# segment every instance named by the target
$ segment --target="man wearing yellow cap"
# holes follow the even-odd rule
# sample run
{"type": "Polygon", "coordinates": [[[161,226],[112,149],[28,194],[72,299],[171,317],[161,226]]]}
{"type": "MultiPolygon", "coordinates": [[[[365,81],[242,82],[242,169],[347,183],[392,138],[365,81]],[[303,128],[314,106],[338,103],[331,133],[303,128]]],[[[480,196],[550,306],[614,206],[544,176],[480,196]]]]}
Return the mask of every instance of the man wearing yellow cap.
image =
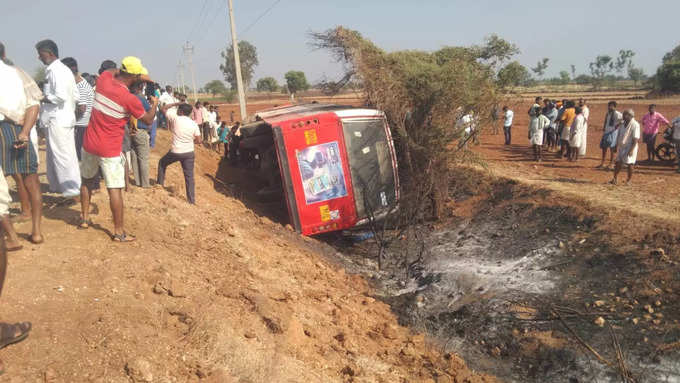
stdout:
{"type": "Polygon", "coordinates": [[[96,177],[100,167],[108,190],[114,223],[113,240],[119,242],[133,242],[135,238],[124,230],[122,190],[125,186],[125,162],[121,152],[125,126],[131,116],[151,126],[158,103],[157,97],[150,97],[153,106],[146,112],[141,102],[129,89],[132,84],[139,81],[150,81],[147,70],[143,66],[139,58],[128,56],[123,59],[117,73],[106,71],[97,79],[95,98],[91,118],[83,140],[82,160],[80,166],[82,181],[81,193],[82,219],[79,228],[86,229],[90,227],[89,210],[92,185],[92,179],[96,177]]]}

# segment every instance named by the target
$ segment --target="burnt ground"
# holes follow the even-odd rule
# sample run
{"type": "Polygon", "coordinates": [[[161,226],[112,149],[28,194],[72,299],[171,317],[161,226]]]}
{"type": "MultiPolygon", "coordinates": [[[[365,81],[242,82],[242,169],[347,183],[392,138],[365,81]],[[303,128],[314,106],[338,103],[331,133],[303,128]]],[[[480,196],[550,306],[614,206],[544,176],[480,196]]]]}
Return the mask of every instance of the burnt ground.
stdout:
{"type": "Polygon", "coordinates": [[[404,236],[388,250],[388,259],[379,272],[374,256],[377,252],[373,241],[351,244],[335,241],[334,245],[346,255],[338,254],[347,268],[368,276],[374,283],[381,298],[390,305],[402,324],[427,333],[447,350],[460,353],[471,367],[493,374],[508,381],[527,382],[621,382],[624,371],[639,382],[680,382],[680,304],[677,293],[680,289],[678,258],[680,230],[671,224],[650,221],[629,213],[601,209],[577,198],[503,179],[492,179],[485,173],[466,169],[452,189],[452,217],[447,222],[420,228],[422,242],[404,236]],[[424,250],[419,260],[414,255],[424,243],[424,250]],[[623,357],[617,358],[615,341],[623,357]]]}

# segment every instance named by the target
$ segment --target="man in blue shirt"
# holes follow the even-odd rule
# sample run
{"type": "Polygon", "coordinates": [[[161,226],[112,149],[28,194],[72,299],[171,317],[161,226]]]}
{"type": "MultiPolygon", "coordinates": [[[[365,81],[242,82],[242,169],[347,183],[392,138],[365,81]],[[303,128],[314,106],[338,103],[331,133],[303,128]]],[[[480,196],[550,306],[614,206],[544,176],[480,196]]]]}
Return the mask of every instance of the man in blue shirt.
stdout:
{"type": "MultiPolygon", "coordinates": [[[[136,186],[146,188],[150,188],[149,177],[149,165],[150,143],[150,134],[153,127],[144,123],[140,120],[137,120],[137,133],[131,137],[131,146],[136,155],[136,161],[132,161],[132,168],[136,186]]],[[[149,111],[151,106],[142,92],[143,88],[143,83],[133,84],[131,91],[140,99],[145,111],[149,111]]],[[[152,125],[156,123],[155,118],[152,125]]]]}

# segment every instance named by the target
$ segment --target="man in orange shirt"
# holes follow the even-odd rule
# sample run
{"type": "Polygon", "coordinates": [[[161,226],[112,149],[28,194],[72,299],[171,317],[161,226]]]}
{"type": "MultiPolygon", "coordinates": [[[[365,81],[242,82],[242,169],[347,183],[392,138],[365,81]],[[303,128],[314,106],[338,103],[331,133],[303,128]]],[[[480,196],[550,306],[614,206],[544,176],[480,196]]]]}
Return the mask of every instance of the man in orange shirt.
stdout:
{"type": "Polygon", "coordinates": [[[563,128],[560,137],[561,145],[560,150],[558,153],[558,158],[564,157],[565,153],[566,148],[566,156],[569,157],[570,153],[569,141],[571,134],[571,126],[576,118],[575,105],[574,101],[566,101],[566,108],[560,120],[562,123],[563,128]]]}

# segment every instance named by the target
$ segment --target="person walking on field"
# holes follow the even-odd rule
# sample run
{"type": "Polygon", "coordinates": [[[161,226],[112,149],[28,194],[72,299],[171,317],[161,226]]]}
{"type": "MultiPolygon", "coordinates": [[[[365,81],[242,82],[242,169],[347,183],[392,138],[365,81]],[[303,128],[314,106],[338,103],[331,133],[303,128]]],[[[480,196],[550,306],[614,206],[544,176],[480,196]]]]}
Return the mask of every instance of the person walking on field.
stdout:
{"type": "Polygon", "coordinates": [[[601,163],[596,167],[600,169],[604,168],[610,170],[614,162],[614,158],[616,151],[618,128],[622,121],[623,117],[621,113],[616,110],[617,105],[616,101],[610,101],[608,104],[608,111],[605,117],[604,124],[604,132],[600,142],[600,147],[602,150],[602,156],[601,163]],[[605,168],[604,164],[608,150],[610,153],[610,158],[609,165],[605,168]]]}
{"type": "Polygon", "coordinates": [[[584,123],[583,132],[581,138],[581,142],[579,148],[579,157],[586,157],[588,128],[590,111],[586,100],[581,98],[579,102],[579,106],[580,106],[582,110],[582,114],[584,118],[584,123]]]}
{"type": "Polygon", "coordinates": [[[580,106],[575,108],[576,117],[575,117],[570,130],[570,137],[569,144],[570,150],[569,157],[569,161],[574,162],[578,161],[580,154],[580,147],[583,143],[583,135],[585,132],[585,124],[586,126],[585,117],[583,114],[582,108],[580,106]]]}
{"type": "Polygon", "coordinates": [[[575,105],[573,101],[566,101],[565,109],[560,119],[562,126],[562,131],[560,137],[561,146],[558,154],[558,158],[565,156],[568,158],[571,158],[571,151],[570,140],[572,135],[571,132],[571,128],[574,122],[576,115],[575,105]]]}
{"type": "MultiPolygon", "coordinates": [[[[29,240],[36,245],[45,241],[41,229],[42,207],[42,197],[38,175],[38,167],[37,156],[34,144],[29,138],[34,127],[39,113],[40,104],[43,94],[33,79],[21,69],[6,64],[5,50],[4,45],[0,42],[0,101],[0,163],[2,171],[0,175],[0,191],[7,191],[6,176],[11,175],[16,183],[18,193],[22,203],[23,213],[29,215],[32,221],[32,231],[29,240]]],[[[2,226],[7,234],[9,250],[18,250],[20,247],[6,211],[2,213],[2,226]]],[[[8,193],[0,198],[2,204],[8,205],[11,200],[8,193]]]]}
{"type": "Polygon", "coordinates": [[[52,40],[45,40],[38,42],[35,46],[41,62],[47,66],[46,71],[45,98],[41,112],[41,122],[45,129],[47,145],[47,174],[50,190],[62,194],[65,198],[77,197],[80,193],[81,179],[78,164],[78,157],[76,152],[75,133],[76,118],[75,114],[76,106],[79,101],[79,92],[72,71],[60,61],[57,46],[52,40]]]}
{"type": "Polygon", "coordinates": [[[153,122],[158,101],[156,97],[150,96],[152,107],[146,112],[141,102],[129,89],[132,84],[141,80],[150,81],[144,73],[148,73],[138,58],[130,56],[123,58],[118,72],[104,71],[97,81],[94,106],[91,119],[84,137],[81,167],[82,182],[81,193],[81,220],[80,229],[87,229],[91,224],[89,212],[91,193],[91,182],[101,168],[108,191],[114,226],[112,240],[118,242],[130,242],[137,239],[126,232],[124,226],[124,211],[122,190],[125,186],[125,161],[121,154],[122,143],[126,125],[130,116],[149,125],[153,122]]]}
{"type": "Polygon", "coordinates": [[[198,124],[189,117],[193,111],[190,104],[172,104],[163,107],[163,111],[172,127],[172,146],[169,152],[159,160],[158,168],[157,183],[162,186],[164,185],[165,172],[167,167],[175,162],[180,162],[184,174],[187,199],[190,204],[195,204],[194,160],[195,162],[194,145],[201,143],[201,132],[198,124]],[[175,109],[170,109],[174,106],[179,106],[175,109]]]}
{"type": "Polygon", "coordinates": [[[659,131],[659,126],[662,122],[669,127],[671,126],[668,120],[660,113],[656,111],[656,104],[651,104],[648,109],[649,113],[642,118],[643,130],[643,141],[646,145],[647,149],[647,161],[653,163],[655,155],[656,138],[659,131]]]}
{"type": "Polygon", "coordinates": [[[541,113],[541,107],[534,107],[531,112],[528,133],[528,137],[532,146],[534,155],[534,160],[538,162],[542,161],[541,154],[544,136],[544,132],[550,125],[550,119],[541,113]]]}
{"type": "Polygon", "coordinates": [[[503,111],[504,123],[503,128],[505,139],[505,145],[510,145],[512,136],[511,133],[513,122],[514,116],[514,112],[507,107],[509,106],[503,106],[503,111]]]}
{"type": "Polygon", "coordinates": [[[616,186],[618,182],[618,176],[623,165],[627,165],[627,176],[626,185],[629,185],[631,181],[638,151],[638,145],[640,138],[640,125],[634,118],[634,112],[631,108],[623,112],[623,122],[618,132],[617,143],[617,156],[613,179],[609,182],[616,186]]]}

